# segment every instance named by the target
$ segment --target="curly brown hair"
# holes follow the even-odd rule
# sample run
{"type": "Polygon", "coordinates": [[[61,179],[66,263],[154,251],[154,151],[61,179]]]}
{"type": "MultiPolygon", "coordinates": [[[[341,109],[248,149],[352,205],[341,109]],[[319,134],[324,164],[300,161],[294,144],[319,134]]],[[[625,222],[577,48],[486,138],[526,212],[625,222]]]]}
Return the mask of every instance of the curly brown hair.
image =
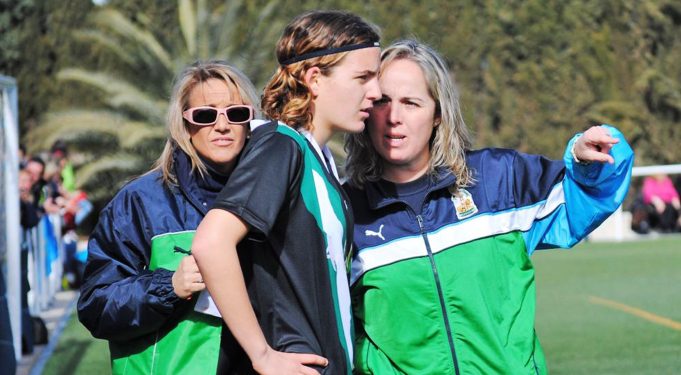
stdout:
{"type": "MultiPolygon", "coordinates": [[[[288,24],[278,42],[276,51],[277,61],[282,62],[307,53],[350,45],[366,43],[377,43],[380,39],[378,28],[356,15],[341,11],[318,10],[301,14],[288,24]]],[[[311,109],[312,95],[303,80],[305,72],[312,67],[318,67],[323,75],[328,75],[333,67],[338,64],[349,52],[341,52],[307,59],[286,65],[281,64],[266,86],[262,98],[262,110],[268,117],[282,122],[296,129],[301,128],[312,131],[312,113],[311,109]]]]}

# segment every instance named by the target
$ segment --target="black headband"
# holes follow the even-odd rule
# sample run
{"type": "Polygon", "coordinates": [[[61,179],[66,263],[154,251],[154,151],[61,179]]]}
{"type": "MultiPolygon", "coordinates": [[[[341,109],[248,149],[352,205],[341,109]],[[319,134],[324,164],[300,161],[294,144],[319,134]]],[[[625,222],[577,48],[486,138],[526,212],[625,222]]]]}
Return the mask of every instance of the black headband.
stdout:
{"type": "Polygon", "coordinates": [[[369,42],[367,43],[363,43],[343,46],[339,47],[317,50],[292,57],[288,59],[283,61],[279,61],[280,66],[284,66],[312,58],[333,54],[361,49],[366,48],[376,47],[380,47],[380,44],[377,42],[369,42]]]}

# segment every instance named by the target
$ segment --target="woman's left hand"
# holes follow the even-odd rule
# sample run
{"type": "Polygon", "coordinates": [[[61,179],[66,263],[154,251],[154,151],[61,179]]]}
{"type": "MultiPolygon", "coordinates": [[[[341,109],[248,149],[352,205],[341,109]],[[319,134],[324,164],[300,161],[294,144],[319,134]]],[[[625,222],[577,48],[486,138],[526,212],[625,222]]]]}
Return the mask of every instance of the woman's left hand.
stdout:
{"type": "Polygon", "coordinates": [[[574,156],[581,162],[589,162],[614,163],[614,159],[609,153],[613,146],[619,142],[619,139],[612,137],[609,133],[607,129],[601,126],[593,126],[584,132],[582,136],[578,138],[574,146],[574,156]]]}

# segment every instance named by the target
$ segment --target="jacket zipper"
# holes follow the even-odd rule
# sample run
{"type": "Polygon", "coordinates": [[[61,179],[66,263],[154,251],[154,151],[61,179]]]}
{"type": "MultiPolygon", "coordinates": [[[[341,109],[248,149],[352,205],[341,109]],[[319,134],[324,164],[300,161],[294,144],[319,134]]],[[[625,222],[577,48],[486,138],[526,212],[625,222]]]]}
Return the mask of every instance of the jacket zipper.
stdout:
{"type": "Polygon", "coordinates": [[[416,215],[420,231],[425,243],[427,252],[431,265],[432,270],[436,285],[446,331],[456,375],[459,375],[459,369],[458,364],[451,328],[446,309],[443,292],[436,264],[435,263],[433,254],[423,224],[423,219],[421,215],[416,215]]]}

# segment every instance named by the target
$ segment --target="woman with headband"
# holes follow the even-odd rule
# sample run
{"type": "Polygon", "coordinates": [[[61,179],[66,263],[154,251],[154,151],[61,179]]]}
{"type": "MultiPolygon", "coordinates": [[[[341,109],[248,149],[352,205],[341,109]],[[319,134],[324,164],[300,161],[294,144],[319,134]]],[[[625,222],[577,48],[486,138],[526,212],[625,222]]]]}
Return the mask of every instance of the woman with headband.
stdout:
{"type": "Polygon", "coordinates": [[[351,245],[352,219],[347,201],[339,184],[335,164],[326,144],[335,133],[361,133],[373,102],[381,97],[377,79],[379,60],[379,35],[374,27],[355,15],[337,11],[314,11],[297,16],[286,28],[277,45],[277,56],[280,66],[265,89],[262,102],[265,114],[278,121],[256,127],[233,175],[198,229],[192,248],[207,287],[226,323],[251,360],[254,370],[264,374],[314,374],[319,371],[326,374],[350,374],[352,370],[353,336],[346,263],[351,245]],[[243,246],[237,255],[236,246],[241,240],[243,246]]]}

